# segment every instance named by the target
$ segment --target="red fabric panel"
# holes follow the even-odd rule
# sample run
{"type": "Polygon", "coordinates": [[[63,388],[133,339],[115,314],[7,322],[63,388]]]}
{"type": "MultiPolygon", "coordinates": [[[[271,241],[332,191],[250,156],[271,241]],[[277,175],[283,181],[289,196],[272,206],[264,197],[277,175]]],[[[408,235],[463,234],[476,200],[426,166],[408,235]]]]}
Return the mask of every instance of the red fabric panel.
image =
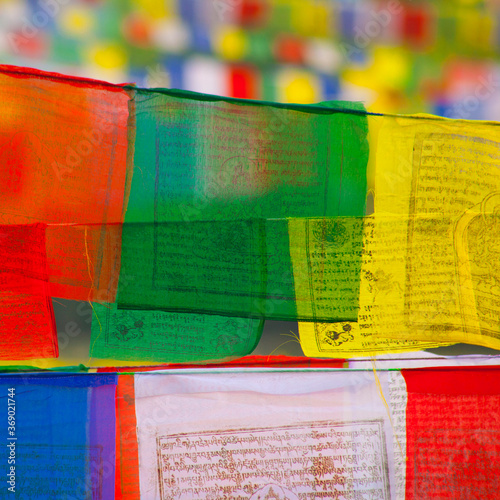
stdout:
{"type": "Polygon", "coordinates": [[[116,467],[115,500],[140,500],[139,480],[138,447],[136,430],[137,426],[135,412],[135,400],[134,379],[134,375],[120,375],[118,378],[116,408],[117,412],[116,455],[116,467]]]}
{"type": "Polygon", "coordinates": [[[344,360],[336,359],[311,358],[303,357],[275,356],[248,356],[243,358],[242,358],[218,365],[211,365],[209,366],[246,367],[258,367],[309,368],[342,368],[344,365],[344,360]]]}
{"type": "Polygon", "coordinates": [[[99,302],[115,302],[120,269],[121,245],[122,224],[103,225],[51,226],[47,227],[47,238],[52,244],[47,250],[51,296],[75,300],[99,302]],[[61,248],[68,241],[72,241],[71,248],[61,252],[61,248]]]}
{"type": "MultiPolygon", "coordinates": [[[[132,164],[130,160],[131,153],[128,143],[129,97],[126,91],[119,86],[20,68],[0,66],[0,90],[2,94],[2,120],[0,124],[0,224],[25,224],[37,222],[54,225],[99,225],[123,222],[127,170],[132,164]]],[[[52,295],[67,299],[88,300],[90,289],[82,286],[82,275],[88,276],[88,261],[82,258],[81,238],[75,245],[73,230],[68,228],[50,229],[47,234],[47,252],[51,271],[50,282],[54,284],[52,295]],[[62,267],[73,272],[60,277],[56,269],[62,267]]],[[[104,249],[98,248],[95,252],[102,253],[104,249]]],[[[90,248],[90,257],[96,259],[90,248]]]]}
{"type": "Polygon", "coordinates": [[[40,78],[40,79],[67,83],[75,86],[84,88],[105,89],[114,92],[122,93],[123,87],[130,84],[118,85],[103,81],[79,77],[65,75],[54,72],[48,72],[33,68],[29,68],[10,65],[6,65],[0,64],[0,73],[14,77],[24,79],[40,78]]]}
{"type": "Polygon", "coordinates": [[[58,356],[57,333],[51,300],[49,295],[48,274],[45,250],[45,226],[41,224],[33,225],[0,226],[0,359],[18,360],[38,358],[53,358],[58,356]]]}
{"type": "Polygon", "coordinates": [[[490,367],[460,367],[460,369],[446,367],[402,370],[407,386],[408,392],[428,394],[461,395],[500,395],[500,367],[490,367]]]}
{"type": "Polygon", "coordinates": [[[496,368],[404,370],[403,374],[407,383],[408,393],[407,416],[407,446],[406,499],[436,498],[443,499],[476,499],[495,498],[500,488],[500,394],[498,381],[500,369],[496,368]]]}

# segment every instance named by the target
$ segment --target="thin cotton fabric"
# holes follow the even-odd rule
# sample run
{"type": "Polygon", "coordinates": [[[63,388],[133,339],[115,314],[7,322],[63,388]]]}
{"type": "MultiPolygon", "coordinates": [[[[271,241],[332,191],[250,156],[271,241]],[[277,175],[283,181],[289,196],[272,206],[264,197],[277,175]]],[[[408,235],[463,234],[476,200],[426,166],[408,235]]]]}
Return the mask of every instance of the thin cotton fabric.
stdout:
{"type": "Polygon", "coordinates": [[[130,374],[119,374],[116,395],[116,470],[115,493],[115,500],[139,500],[140,498],[138,471],[138,460],[135,405],[134,376],[130,374]]]}
{"type": "MultiPolygon", "coordinates": [[[[260,338],[264,318],[291,320],[320,318],[331,319],[331,311],[316,314],[312,306],[298,308],[292,263],[288,221],[283,217],[298,216],[362,215],[364,211],[368,154],[366,117],[359,106],[335,103],[313,106],[285,106],[248,102],[174,91],[150,92],[137,90],[134,101],[135,125],[134,172],[122,234],[121,270],[116,308],[106,309],[94,303],[91,356],[148,361],[195,362],[249,354],[260,338]]],[[[342,302],[335,319],[355,319],[356,303],[346,305],[347,299],[336,290],[329,298],[342,302]]],[[[353,288],[359,274],[359,259],[352,258],[353,288]]],[[[332,230],[317,227],[316,239],[331,237],[332,230]]],[[[301,300],[310,303],[317,299],[304,291],[301,300]]],[[[361,238],[359,228],[351,238],[361,238]]],[[[303,263],[313,250],[308,248],[303,263]]]]}
{"type": "Polygon", "coordinates": [[[308,355],[356,356],[364,352],[376,354],[405,351],[455,343],[468,343],[493,348],[499,348],[499,296],[496,245],[498,229],[500,175],[498,167],[499,124],[445,119],[422,115],[410,116],[369,116],[371,157],[369,177],[374,179],[374,215],[365,224],[360,281],[359,315],[356,323],[301,323],[299,329],[303,346],[308,355]]]}
{"type": "Polygon", "coordinates": [[[383,116],[368,114],[359,104],[334,102],[314,105],[293,105],[240,100],[173,90],[143,90],[2,65],[0,83],[5,102],[0,129],[0,222],[5,226],[44,225],[44,250],[33,258],[36,265],[45,251],[45,277],[13,279],[10,263],[1,272],[2,331],[31,331],[30,307],[37,316],[36,340],[20,356],[30,359],[57,356],[50,296],[91,301],[94,309],[90,355],[141,361],[195,361],[240,356],[257,343],[264,319],[299,320],[302,346],[308,355],[340,357],[406,351],[463,342],[498,348],[500,311],[495,246],[500,186],[498,168],[498,124],[448,120],[427,116],[383,116]],[[186,325],[208,325],[197,347],[189,334],[184,345],[179,331],[186,325]],[[367,175],[374,195],[374,215],[366,217],[367,175]],[[224,317],[228,331],[217,332],[224,317]]]}
{"type": "Polygon", "coordinates": [[[314,318],[305,308],[297,310],[286,217],[303,217],[362,216],[364,212],[368,155],[366,117],[359,105],[332,102],[311,106],[280,105],[228,99],[176,91],[147,92],[139,91],[135,94],[136,132],[134,174],[122,238],[122,276],[120,280],[117,304],[120,309],[156,309],[290,320],[314,318]]]}
{"type": "Polygon", "coordinates": [[[117,404],[121,471],[119,485],[124,498],[202,498],[217,495],[224,488],[236,497],[257,498],[273,491],[278,498],[291,499],[307,493],[346,496],[362,495],[388,499],[423,498],[489,498],[497,490],[499,462],[498,367],[457,367],[380,371],[375,376],[370,369],[339,372],[326,369],[307,370],[293,369],[269,370],[232,368],[228,365],[217,370],[189,369],[119,375],[117,404]],[[377,486],[385,476],[387,489],[377,486]]]}
{"type": "Polygon", "coordinates": [[[430,117],[416,117],[412,119],[384,117],[380,128],[377,151],[375,214],[379,215],[374,238],[381,260],[389,249],[394,261],[389,266],[389,258],[378,262],[378,271],[382,276],[393,276],[392,292],[371,295],[376,314],[369,318],[381,337],[428,341],[437,340],[476,343],[494,347],[495,270],[483,253],[495,249],[484,240],[485,232],[494,238],[495,218],[495,194],[499,181],[495,166],[495,137],[497,133],[495,125],[480,123],[473,127],[466,122],[441,120],[430,117]],[[382,237],[389,229],[397,245],[384,249],[382,237]]]}
{"type": "MultiPolygon", "coordinates": [[[[364,219],[362,226],[362,235],[356,243],[357,253],[347,247],[347,259],[354,255],[359,255],[359,263],[357,267],[348,267],[352,278],[343,287],[331,279],[337,275],[337,281],[349,276],[343,269],[337,270],[334,265],[335,260],[327,259],[331,264],[329,277],[336,293],[358,291],[359,312],[355,321],[337,323],[299,322],[299,331],[302,347],[306,355],[322,357],[336,356],[353,357],[370,354],[376,355],[391,352],[405,352],[438,347],[449,344],[446,330],[439,330],[437,318],[435,335],[423,341],[413,340],[411,335],[398,339],[393,339],[392,332],[397,328],[412,328],[413,323],[406,313],[415,309],[405,303],[407,291],[406,278],[410,272],[406,266],[412,255],[417,257],[427,250],[421,247],[414,254],[406,251],[408,246],[406,230],[408,222],[407,218],[375,214],[364,219]],[[351,286],[358,279],[357,289],[351,286]]],[[[421,270],[417,276],[422,280],[429,280],[429,274],[421,270]]],[[[346,301],[346,305],[351,307],[357,302],[352,299],[346,301]]],[[[302,272],[302,267],[298,264],[294,266],[298,273],[302,272]]]]}
{"type": "Polygon", "coordinates": [[[500,431],[499,427],[500,389],[498,368],[478,368],[403,370],[408,392],[407,417],[407,446],[406,499],[430,498],[464,498],[477,499],[495,496],[500,484],[500,431]]]}
{"type": "Polygon", "coordinates": [[[6,459],[3,469],[10,471],[14,466],[15,484],[14,491],[8,491],[5,498],[50,500],[76,497],[97,500],[114,499],[115,479],[115,406],[116,376],[110,374],[88,375],[24,374],[0,376],[0,395],[4,408],[14,408],[14,432],[10,427],[7,417],[1,420],[0,430],[7,439],[8,458],[13,458],[14,463],[8,464],[6,459]]]}
{"type": "MultiPolygon", "coordinates": [[[[0,224],[31,224],[37,222],[54,225],[95,224],[122,223],[126,196],[126,180],[129,169],[128,153],[133,144],[129,139],[129,95],[122,87],[108,84],[8,66],[0,66],[0,90],[2,94],[2,117],[0,127],[0,224]]],[[[89,278],[88,261],[100,261],[103,245],[88,245],[82,256],[83,234],[76,238],[71,228],[63,231],[48,231],[46,244],[50,274],[49,279],[51,296],[77,300],[87,300],[92,297],[94,279],[89,278]]]]}
{"type": "Polygon", "coordinates": [[[45,224],[0,225],[0,359],[54,358],[58,355],[57,333],[52,305],[49,294],[49,276],[46,252],[45,224]]]}
{"type": "MultiPolygon", "coordinates": [[[[394,458],[399,449],[385,406],[373,377],[370,373],[343,373],[327,371],[237,372],[227,370],[223,374],[204,371],[196,373],[143,374],[135,375],[135,393],[141,498],[155,499],[170,498],[217,498],[226,494],[233,498],[263,498],[267,495],[285,499],[314,497],[320,493],[328,497],[369,496],[386,499],[396,498],[399,484],[404,486],[404,460],[394,458]]],[[[390,386],[397,390],[387,372],[380,375],[380,383],[388,399],[390,386]]],[[[404,418],[398,431],[404,436],[404,418]]]]}
{"type": "Polygon", "coordinates": [[[366,191],[366,167],[368,155],[366,114],[361,104],[334,102],[312,105],[293,105],[240,100],[173,90],[138,90],[134,93],[136,130],[134,183],[127,212],[127,222],[159,222],[213,220],[243,220],[251,218],[276,218],[317,216],[363,215],[366,191]]]}
{"type": "MultiPolygon", "coordinates": [[[[393,215],[401,221],[402,227],[401,233],[407,240],[401,255],[405,260],[404,308],[397,307],[399,328],[393,323],[380,333],[391,338],[409,338],[417,340],[435,340],[438,334],[443,341],[471,343],[496,348],[500,347],[498,314],[500,310],[496,248],[499,206],[500,174],[498,167],[499,124],[444,120],[422,116],[413,119],[386,117],[380,129],[377,157],[375,212],[393,215]],[[377,166],[383,162],[383,169],[377,166]]],[[[397,266],[402,269],[402,262],[397,266]]]]}
{"type": "MultiPolygon", "coordinates": [[[[319,494],[346,496],[363,495],[386,499],[441,497],[446,498],[489,498],[499,485],[499,367],[456,367],[382,371],[375,374],[370,370],[338,371],[319,367],[314,370],[286,367],[272,370],[228,365],[215,370],[190,369],[135,373],[4,375],[0,377],[2,399],[8,409],[15,402],[16,427],[6,455],[15,457],[15,492],[7,494],[13,498],[59,498],[112,499],[209,498],[226,492],[235,497],[256,498],[271,494],[287,500],[319,494]]],[[[9,438],[7,418],[0,429],[9,438]]]]}
{"type": "Polygon", "coordinates": [[[145,310],[118,310],[115,304],[100,304],[94,303],[93,308],[90,355],[97,358],[150,362],[198,362],[223,360],[227,358],[244,356],[252,352],[260,339],[263,327],[263,321],[259,319],[169,312],[145,310]]]}
{"type": "MultiPolygon", "coordinates": [[[[130,352],[130,331],[143,321],[142,310],[197,313],[189,317],[177,314],[173,329],[180,330],[187,323],[210,325],[198,350],[189,342],[178,349],[202,354],[188,357],[190,361],[246,354],[257,342],[264,318],[296,319],[298,315],[289,246],[287,216],[310,216],[363,215],[366,186],[366,165],[368,156],[366,115],[361,105],[346,103],[326,103],[308,106],[261,103],[173,91],[148,91],[3,65],[0,69],[0,85],[5,102],[0,129],[1,190],[0,219],[5,225],[45,223],[46,283],[35,293],[29,283],[30,306],[40,310],[39,324],[55,337],[50,297],[93,301],[95,319],[90,351],[109,358],[114,357],[104,330],[97,310],[110,303],[114,317],[125,315],[114,331],[115,346],[121,334],[122,352],[130,352]],[[210,333],[222,325],[218,315],[227,317],[227,330],[213,338],[210,333]],[[250,244],[245,263],[236,254],[250,244]],[[153,276],[149,276],[148,262],[153,262],[153,276]],[[175,275],[164,270],[169,268],[178,268],[175,275]],[[136,273],[138,264],[148,272],[136,273]],[[193,254],[195,262],[185,262],[193,254]]],[[[137,359],[148,359],[147,353],[161,344],[171,344],[172,334],[158,321],[151,331],[156,341],[136,350],[137,359]]],[[[24,290],[4,290],[5,308],[23,307],[24,290]]],[[[42,351],[33,343],[34,352],[18,356],[37,358],[57,356],[56,349],[42,351]]],[[[160,359],[161,349],[148,358],[160,359]]],[[[181,360],[185,354],[173,355],[172,360],[181,360]]]]}
{"type": "Polygon", "coordinates": [[[156,224],[125,224],[123,230],[121,265],[122,278],[120,282],[118,304],[119,309],[160,309],[184,312],[198,312],[236,316],[293,320],[299,318],[304,320],[357,319],[364,218],[336,218],[257,219],[221,221],[175,222],[156,224]]]}

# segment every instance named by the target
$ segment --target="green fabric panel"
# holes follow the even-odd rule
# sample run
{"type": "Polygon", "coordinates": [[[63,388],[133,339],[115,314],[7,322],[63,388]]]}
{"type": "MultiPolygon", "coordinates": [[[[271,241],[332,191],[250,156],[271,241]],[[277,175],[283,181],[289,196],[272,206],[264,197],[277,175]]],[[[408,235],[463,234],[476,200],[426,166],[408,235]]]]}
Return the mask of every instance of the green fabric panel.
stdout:
{"type": "MultiPolygon", "coordinates": [[[[368,131],[367,117],[349,113],[337,114],[336,129],[330,133],[332,144],[332,155],[331,162],[334,167],[335,176],[329,179],[334,181],[334,186],[330,188],[329,192],[337,190],[328,200],[328,204],[325,217],[335,216],[346,217],[352,216],[361,217],[365,215],[365,208],[367,189],[367,179],[366,170],[369,156],[368,131]]],[[[336,103],[321,103],[328,108],[336,103]]],[[[356,103],[352,103],[354,109],[357,109],[356,103]]]]}
{"type": "Polygon", "coordinates": [[[92,320],[91,347],[90,353],[92,357],[107,359],[169,363],[185,362],[190,363],[216,361],[244,356],[252,352],[260,338],[264,322],[258,319],[236,318],[222,316],[164,312],[156,311],[118,310],[115,304],[93,304],[94,312],[92,320]]]}
{"type": "Polygon", "coordinates": [[[285,320],[322,321],[357,320],[359,278],[363,240],[363,217],[339,217],[335,218],[251,219],[244,221],[213,221],[175,222],[156,224],[126,224],[123,229],[121,281],[117,299],[119,309],[149,309],[170,311],[285,320]]]}
{"type": "Polygon", "coordinates": [[[263,317],[279,320],[284,320],[295,321],[297,317],[297,312],[295,296],[295,290],[288,231],[288,221],[285,219],[269,219],[265,221],[266,237],[266,294],[259,302],[257,306],[257,312],[263,317]]]}
{"type": "Polygon", "coordinates": [[[295,320],[297,316],[293,273],[289,250],[288,223],[287,219],[252,219],[245,221],[176,222],[159,224],[126,224],[123,228],[122,259],[121,276],[128,278],[122,280],[119,288],[118,305],[120,309],[152,309],[230,315],[242,317],[265,317],[284,320],[295,320]]]}
{"type": "MultiPolygon", "coordinates": [[[[350,103],[321,103],[317,105],[293,105],[248,101],[169,90],[134,90],[136,129],[133,178],[122,235],[121,267],[117,304],[93,306],[101,324],[93,317],[91,351],[93,357],[165,362],[199,362],[249,354],[259,340],[264,318],[318,320],[313,301],[324,296],[313,290],[300,289],[301,308],[298,314],[294,266],[316,272],[308,263],[318,246],[308,247],[291,257],[288,218],[332,218],[340,215],[359,216],[364,214],[366,189],[366,169],[368,158],[366,113],[361,105],[350,103]]],[[[338,312],[343,309],[340,298],[333,293],[332,300],[339,300],[338,312]]],[[[314,278],[300,282],[313,286],[314,278]]],[[[350,271],[357,269],[354,255],[350,271]]]]}
{"type": "Polygon", "coordinates": [[[133,183],[125,222],[156,222],[210,220],[240,220],[250,218],[324,217],[339,215],[339,209],[343,206],[342,215],[363,215],[366,191],[367,140],[367,119],[359,105],[340,103],[322,103],[314,106],[268,105],[177,91],[155,93],[137,90],[135,102],[137,126],[133,183]]]}
{"type": "Polygon", "coordinates": [[[153,309],[290,320],[314,318],[297,314],[294,283],[286,217],[332,217],[340,215],[364,216],[366,188],[366,167],[368,159],[367,120],[362,107],[355,103],[322,103],[312,106],[259,103],[177,91],[150,92],[138,90],[136,94],[136,118],[135,169],[122,238],[122,275],[128,276],[126,283],[120,278],[118,301],[119,309],[153,309]]]}
{"type": "Polygon", "coordinates": [[[263,220],[252,219],[245,221],[215,221],[175,222],[152,224],[124,224],[122,236],[122,259],[121,276],[127,276],[127,280],[121,280],[118,292],[118,306],[124,309],[159,309],[241,316],[258,316],[255,311],[255,300],[265,296],[266,290],[265,234],[263,220]]]}

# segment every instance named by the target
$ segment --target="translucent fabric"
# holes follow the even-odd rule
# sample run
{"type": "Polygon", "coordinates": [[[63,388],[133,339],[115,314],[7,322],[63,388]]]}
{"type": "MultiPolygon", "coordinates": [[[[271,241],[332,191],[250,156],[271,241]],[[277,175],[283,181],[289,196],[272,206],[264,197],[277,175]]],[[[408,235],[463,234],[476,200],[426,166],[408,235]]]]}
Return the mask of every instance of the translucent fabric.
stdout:
{"type": "Polygon", "coordinates": [[[477,368],[410,370],[402,370],[407,386],[408,400],[406,409],[407,451],[405,498],[413,500],[426,497],[441,498],[487,498],[493,496],[500,486],[500,461],[499,457],[500,441],[499,423],[500,417],[500,389],[498,368],[476,367],[477,368]]]}
{"type": "Polygon", "coordinates": [[[251,353],[260,339],[264,322],[258,319],[196,314],[166,312],[162,311],[117,309],[115,304],[94,304],[93,306],[92,331],[90,350],[90,355],[97,358],[151,362],[193,362],[214,361],[232,357],[240,357],[251,353]]]}
{"type": "Polygon", "coordinates": [[[418,115],[414,116],[369,116],[371,158],[369,177],[373,179],[374,201],[374,214],[371,220],[366,219],[360,282],[360,308],[357,322],[337,324],[300,324],[301,339],[307,355],[348,356],[370,353],[398,352],[454,343],[468,343],[498,349],[500,345],[500,274],[497,254],[500,205],[500,172],[498,168],[500,135],[498,123],[470,122],[418,115]]]}
{"type": "Polygon", "coordinates": [[[6,456],[4,470],[8,471],[7,481],[4,485],[4,491],[12,487],[6,494],[15,498],[34,498],[42,500],[63,499],[74,497],[106,500],[114,498],[115,478],[115,404],[116,376],[107,374],[87,375],[24,374],[18,375],[0,376],[0,399],[11,418],[3,418],[0,428],[6,440],[6,456]]]}
{"type": "MultiPolygon", "coordinates": [[[[307,355],[336,357],[406,351],[462,342],[496,348],[500,346],[500,303],[497,243],[500,183],[498,124],[441,119],[425,115],[395,116],[368,114],[360,104],[337,102],[301,105],[249,101],[164,89],[138,89],[12,67],[1,66],[0,85],[5,101],[0,127],[0,221],[3,226],[44,227],[44,236],[21,279],[12,278],[12,256],[5,258],[0,274],[2,330],[8,343],[11,331],[30,332],[13,340],[25,347],[4,355],[37,358],[57,356],[50,297],[91,301],[95,309],[90,352],[111,360],[115,352],[128,360],[178,361],[212,360],[245,354],[257,343],[264,319],[298,320],[302,344],[307,355]],[[202,340],[195,353],[193,339],[179,334],[188,323],[202,340]],[[29,276],[29,268],[45,260],[45,275],[29,276]],[[374,196],[374,214],[366,204],[367,187],[374,196]],[[202,335],[196,325],[207,325],[202,335]]],[[[31,246],[32,236],[19,234],[20,240],[31,246]]]]}
{"type": "Polygon", "coordinates": [[[57,357],[58,350],[55,320],[49,293],[49,275],[47,263],[45,234],[46,226],[42,224],[27,224],[23,225],[0,225],[0,359],[18,360],[36,358],[50,358],[57,357]]]}
{"type": "MultiPolygon", "coordinates": [[[[49,276],[51,296],[77,300],[88,300],[92,295],[92,286],[89,282],[82,286],[82,276],[88,277],[88,260],[83,258],[81,245],[74,245],[75,233],[68,225],[122,223],[125,207],[126,180],[131,163],[127,159],[132,144],[129,140],[129,96],[123,88],[108,84],[8,66],[0,66],[0,90],[2,94],[2,116],[0,123],[0,224],[29,224],[37,222],[53,225],[63,225],[64,229],[48,231],[46,243],[49,269],[54,270],[49,276]]],[[[85,251],[91,261],[96,261],[103,248],[90,244],[85,251]]]]}

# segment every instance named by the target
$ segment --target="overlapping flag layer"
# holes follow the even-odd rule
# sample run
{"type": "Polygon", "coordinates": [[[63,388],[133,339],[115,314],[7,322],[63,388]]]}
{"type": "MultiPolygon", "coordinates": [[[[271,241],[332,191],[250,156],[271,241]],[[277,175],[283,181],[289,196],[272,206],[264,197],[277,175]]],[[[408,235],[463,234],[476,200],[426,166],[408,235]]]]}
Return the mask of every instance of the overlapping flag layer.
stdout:
{"type": "Polygon", "coordinates": [[[443,498],[491,498],[498,486],[500,434],[500,392],[498,367],[453,368],[380,371],[376,379],[369,371],[339,371],[326,368],[311,370],[284,369],[278,370],[235,369],[223,368],[216,370],[179,370],[129,374],[76,374],[0,375],[1,398],[14,420],[2,419],[0,430],[7,440],[1,498],[32,498],[43,499],[86,498],[98,500],[239,498],[246,499],[350,498],[417,499],[439,496],[443,498]]]}
{"type": "Polygon", "coordinates": [[[141,362],[192,362],[215,361],[249,354],[258,341],[265,319],[298,320],[302,347],[308,356],[337,358],[414,350],[461,342],[496,348],[500,345],[500,275],[496,248],[500,194],[498,123],[447,120],[425,115],[397,116],[368,114],[360,103],[330,102],[313,105],[293,105],[240,100],[173,90],[147,90],[6,66],[0,67],[0,87],[4,101],[0,131],[0,257],[1,359],[10,360],[57,358],[57,335],[50,297],[88,301],[93,309],[90,357],[141,362]]]}
{"type": "MultiPolygon", "coordinates": [[[[248,101],[167,89],[146,90],[1,65],[0,86],[4,102],[0,122],[0,359],[16,373],[0,373],[0,397],[6,410],[0,429],[5,446],[1,498],[131,500],[366,498],[491,498],[500,478],[499,366],[458,367],[455,358],[445,368],[383,369],[344,359],[390,353],[406,367],[406,352],[459,343],[500,348],[500,284],[499,251],[500,177],[499,124],[450,120],[427,115],[404,116],[368,113],[360,103],[336,102],[302,105],[248,101]],[[109,365],[96,371],[87,367],[32,373],[41,360],[55,367],[60,343],[51,299],[86,301],[92,306],[89,356],[109,365]],[[250,357],[266,320],[298,320],[301,346],[308,358],[250,357]],[[119,362],[148,366],[118,370],[119,362]]],[[[411,361],[426,367],[435,361],[432,355],[420,359],[411,361]]],[[[495,364],[493,360],[466,358],[468,364],[495,364]]]]}

